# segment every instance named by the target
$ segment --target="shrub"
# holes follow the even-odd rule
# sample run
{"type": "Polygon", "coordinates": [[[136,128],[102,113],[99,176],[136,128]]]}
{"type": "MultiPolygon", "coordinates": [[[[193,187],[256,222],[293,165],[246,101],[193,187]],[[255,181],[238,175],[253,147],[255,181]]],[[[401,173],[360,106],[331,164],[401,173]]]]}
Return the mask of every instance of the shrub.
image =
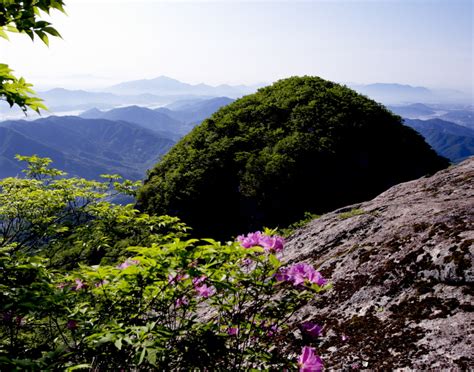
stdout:
{"type": "MultiPolygon", "coordinates": [[[[304,262],[283,268],[279,258],[285,241],[271,231],[252,233],[225,244],[209,239],[183,239],[186,227],[175,218],[143,215],[129,206],[115,206],[103,200],[114,189],[133,193],[135,185],[127,181],[118,184],[111,175],[109,183],[64,178],[64,173],[49,167],[50,160],[33,157],[19,157],[29,163],[26,179],[11,178],[0,181],[0,370],[122,369],[133,370],[166,369],[225,369],[229,370],[300,368],[322,369],[321,361],[314,353],[313,345],[303,345],[292,336],[292,315],[319,292],[328,288],[327,281],[311,266],[304,262]],[[101,259],[93,254],[99,245],[105,248],[101,259]],[[113,257],[122,257],[122,261],[114,262],[113,257]],[[79,260],[72,263],[68,256],[79,260]],[[298,360],[299,347],[303,353],[298,360]]],[[[308,332],[316,333],[317,326],[305,324],[308,332]]]]}

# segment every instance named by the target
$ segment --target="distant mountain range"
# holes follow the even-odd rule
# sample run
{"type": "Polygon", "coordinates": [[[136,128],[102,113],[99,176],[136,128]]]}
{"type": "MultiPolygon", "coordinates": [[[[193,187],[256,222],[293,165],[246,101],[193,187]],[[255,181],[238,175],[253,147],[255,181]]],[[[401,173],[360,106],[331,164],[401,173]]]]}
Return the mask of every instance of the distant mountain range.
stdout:
{"type": "Polygon", "coordinates": [[[474,110],[452,110],[440,116],[441,118],[455,123],[461,125],[474,129],[474,110]]]}
{"type": "Polygon", "coordinates": [[[195,125],[198,124],[210,116],[220,108],[231,103],[235,100],[227,97],[217,97],[212,99],[202,100],[193,100],[179,101],[165,107],[156,109],[155,111],[160,112],[182,122],[195,125]]]}
{"type": "Polygon", "coordinates": [[[84,112],[80,115],[82,118],[95,119],[101,118],[111,120],[120,120],[134,123],[156,132],[165,137],[177,139],[187,133],[196,125],[200,123],[215,112],[221,107],[233,102],[233,99],[226,97],[215,97],[217,98],[206,99],[202,98],[196,99],[178,101],[171,105],[153,110],[145,107],[131,106],[118,108],[107,111],[102,111],[95,108],[84,112]]]}
{"type": "Polygon", "coordinates": [[[406,104],[419,102],[426,103],[454,103],[458,104],[462,103],[467,104],[473,104],[474,97],[470,94],[454,90],[435,90],[424,87],[415,87],[408,85],[389,83],[377,83],[373,84],[362,85],[358,84],[349,84],[350,87],[358,92],[386,105],[397,104],[406,104]]]}
{"type": "Polygon", "coordinates": [[[91,179],[98,179],[101,173],[118,173],[126,178],[133,179],[142,179],[147,169],[172,147],[175,141],[160,136],[154,132],[138,125],[121,121],[114,121],[99,119],[84,119],[77,117],[51,117],[34,121],[8,121],[0,123],[0,178],[20,174],[21,165],[14,159],[15,154],[28,155],[35,154],[44,157],[49,157],[53,159],[55,167],[63,170],[74,176],[79,176],[91,179]]]}
{"type": "Polygon", "coordinates": [[[436,111],[432,108],[424,104],[418,103],[408,105],[400,106],[387,106],[391,111],[403,117],[412,119],[413,118],[430,117],[436,115],[436,111]]]}
{"type": "Polygon", "coordinates": [[[136,124],[142,127],[153,131],[164,137],[176,139],[188,132],[189,130],[183,123],[167,115],[145,107],[133,106],[126,107],[122,107],[106,111],[101,111],[97,109],[93,109],[86,111],[79,116],[86,119],[105,119],[115,121],[124,121],[136,124]]]}
{"type": "Polygon", "coordinates": [[[45,102],[48,107],[54,111],[85,110],[94,107],[105,109],[112,108],[123,105],[155,105],[168,103],[167,99],[149,94],[125,95],[118,95],[106,92],[93,92],[81,90],[71,90],[59,88],[55,88],[44,92],[40,92],[39,95],[45,102]]]}
{"type": "Polygon", "coordinates": [[[0,178],[17,175],[21,170],[21,166],[14,158],[15,154],[28,155],[36,155],[53,158],[55,167],[66,171],[71,175],[94,179],[105,173],[118,173],[128,179],[142,179],[145,175],[146,170],[156,163],[159,157],[166,153],[174,143],[194,127],[221,107],[233,101],[225,96],[220,98],[187,100],[176,102],[172,110],[166,108],[155,110],[144,107],[134,106],[117,108],[107,111],[92,109],[82,113],[80,117],[73,116],[49,117],[32,121],[8,121],[0,122],[0,178]]]}
{"type": "MultiPolygon", "coordinates": [[[[154,109],[158,107],[165,107],[175,111],[174,102],[192,102],[219,97],[227,97],[234,99],[253,92],[267,84],[243,85],[230,85],[224,84],[216,86],[205,84],[190,84],[165,76],[161,76],[151,79],[146,79],[123,82],[104,89],[100,92],[57,88],[38,93],[50,110],[42,115],[76,115],[80,112],[94,108],[101,110],[108,110],[119,107],[132,106],[144,106],[154,109]]],[[[470,105],[474,104],[472,95],[458,91],[450,90],[435,90],[422,87],[390,83],[377,83],[373,84],[347,84],[353,89],[385,105],[432,104],[459,104],[470,105]]],[[[0,121],[15,118],[21,118],[22,112],[18,110],[12,110],[5,105],[0,105],[0,121]]],[[[171,116],[175,119],[189,121],[188,117],[171,116]]],[[[454,118],[445,117],[445,119],[458,123],[454,118]]],[[[36,118],[36,114],[31,113],[30,117],[36,118]]],[[[418,118],[411,115],[407,117],[418,118]]]]}
{"type": "Polygon", "coordinates": [[[105,89],[105,91],[117,94],[141,94],[145,93],[162,96],[165,95],[185,95],[208,96],[226,96],[236,98],[254,92],[259,87],[264,85],[249,86],[243,85],[233,86],[225,84],[215,86],[211,86],[203,83],[194,85],[186,83],[164,76],[161,76],[153,79],[146,79],[124,82],[105,89]]]}
{"type": "Polygon", "coordinates": [[[460,125],[439,119],[422,120],[414,119],[404,119],[405,125],[409,126],[419,132],[425,139],[428,144],[439,154],[456,163],[474,155],[474,130],[460,125]]]}

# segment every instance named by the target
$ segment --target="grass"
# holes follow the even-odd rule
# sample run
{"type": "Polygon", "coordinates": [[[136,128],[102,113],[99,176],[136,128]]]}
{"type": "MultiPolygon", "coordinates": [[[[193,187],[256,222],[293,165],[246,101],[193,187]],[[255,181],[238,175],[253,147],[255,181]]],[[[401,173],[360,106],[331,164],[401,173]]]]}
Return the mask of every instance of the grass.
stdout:
{"type": "Polygon", "coordinates": [[[367,213],[364,210],[355,208],[357,209],[352,209],[351,211],[345,212],[338,215],[340,219],[345,219],[360,215],[367,213]]]}

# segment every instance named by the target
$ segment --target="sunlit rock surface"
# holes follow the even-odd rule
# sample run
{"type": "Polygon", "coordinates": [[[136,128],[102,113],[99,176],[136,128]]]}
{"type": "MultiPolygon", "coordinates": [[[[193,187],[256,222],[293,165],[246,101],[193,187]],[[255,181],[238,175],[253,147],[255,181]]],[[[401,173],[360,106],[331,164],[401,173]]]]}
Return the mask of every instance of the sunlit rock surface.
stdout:
{"type": "Polygon", "coordinates": [[[325,337],[319,343],[318,352],[326,362],[326,368],[343,369],[374,369],[393,368],[426,369],[467,369],[474,368],[473,356],[474,322],[473,310],[474,196],[474,157],[442,171],[430,177],[396,185],[372,200],[335,211],[313,221],[293,234],[286,244],[284,262],[311,262],[334,284],[333,288],[299,311],[297,319],[324,324],[325,337]]]}

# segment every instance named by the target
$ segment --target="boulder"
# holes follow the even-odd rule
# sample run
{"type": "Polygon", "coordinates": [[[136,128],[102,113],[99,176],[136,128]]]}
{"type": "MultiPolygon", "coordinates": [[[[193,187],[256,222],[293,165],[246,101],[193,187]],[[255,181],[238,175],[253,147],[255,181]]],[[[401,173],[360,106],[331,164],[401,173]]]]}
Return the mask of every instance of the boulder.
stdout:
{"type": "Polygon", "coordinates": [[[430,177],[396,185],[370,201],[349,206],[324,215],[296,231],[288,239],[283,259],[286,263],[307,262],[314,265],[333,283],[333,287],[299,310],[295,317],[300,321],[311,321],[324,325],[324,335],[316,346],[329,369],[474,369],[473,347],[474,333],[473,297],[474,209],[474,156],[460,164],[441,171],[430,177]]]}

